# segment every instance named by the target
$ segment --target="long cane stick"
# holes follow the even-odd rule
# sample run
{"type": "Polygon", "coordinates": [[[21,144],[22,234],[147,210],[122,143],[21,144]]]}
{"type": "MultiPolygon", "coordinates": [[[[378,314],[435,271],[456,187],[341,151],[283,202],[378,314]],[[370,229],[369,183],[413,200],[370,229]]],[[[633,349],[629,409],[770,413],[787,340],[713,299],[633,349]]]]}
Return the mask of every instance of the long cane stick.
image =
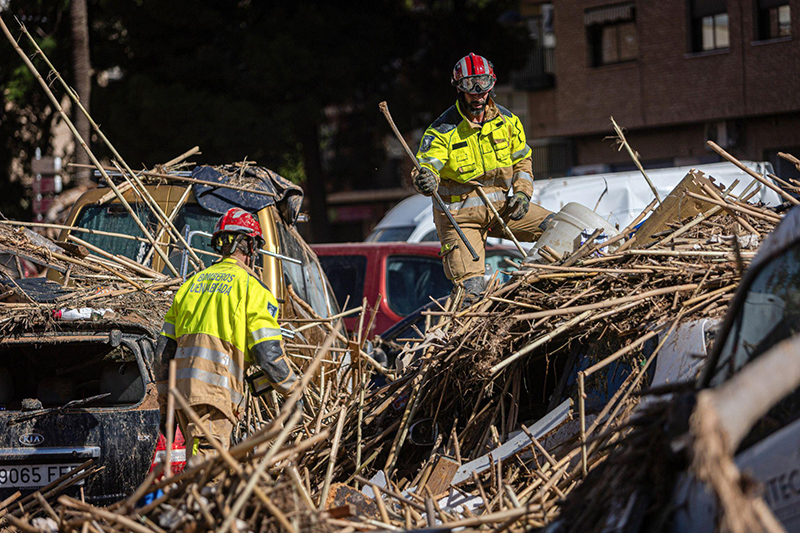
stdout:
{"type": "Polygon", "coordinates": [[[492,203],[483,190],[481,185],[476,185],[475,188],[478,194],[486,205],[490,210],[501,225],[504,234],[511,239],[517,248],[522,254],[524,258],[527,254],[527,253],[516,238],[509,227],[502,218],[492,203]]]}
{"type": "MultiPolygon", "coordinates": [[[[464,243],[472,257],[472,261],[479,261],[479,257],[448,209],[444,204],[438,192],[434,190],[432,195],[438,206],[445,214],[461,240],[464,243]]],[[[395,124],[388,109],[386,101],[379,103],[379,107],[396,136],[413,162],[418,171],[422,170],[419,163],[400,133],[395,124]]]]}

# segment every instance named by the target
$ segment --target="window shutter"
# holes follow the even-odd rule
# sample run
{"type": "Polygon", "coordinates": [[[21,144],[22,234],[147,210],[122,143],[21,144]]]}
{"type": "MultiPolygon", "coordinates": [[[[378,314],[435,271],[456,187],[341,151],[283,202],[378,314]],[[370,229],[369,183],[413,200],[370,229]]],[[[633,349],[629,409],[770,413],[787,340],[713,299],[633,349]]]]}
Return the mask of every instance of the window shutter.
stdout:
{"type": "Polygon", "coordinates": [[[763,9],[774,8],[779,7],[785,5],[789,5],[789,0],[758,0],[758,4],[759,8],[763,9]]]}
{"type": "Polygon", "coordinates": [[[620,4],[591,9],[584,11],[584,22],[586,26],[598,24],[605,24],[618,21],[624,21],[633,20],[634,14],[635,3],[631,2],[630,3],[620,4]]]}
{"type": "Polygon", "coordinates": [[[705,17],[727,12],[727,4],[726,0],[691,0],[692,12],[692,17],[695,18],[705,17]]]}

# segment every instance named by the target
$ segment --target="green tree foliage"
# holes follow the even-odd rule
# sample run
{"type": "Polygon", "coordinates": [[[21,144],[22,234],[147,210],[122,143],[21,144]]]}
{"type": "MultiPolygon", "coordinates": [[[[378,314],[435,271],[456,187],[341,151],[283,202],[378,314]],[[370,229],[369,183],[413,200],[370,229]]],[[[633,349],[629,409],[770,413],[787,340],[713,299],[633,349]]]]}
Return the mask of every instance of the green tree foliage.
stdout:
{"type": "MultiPolygon", "coordinates": [[[[170,159],[196,144],[202,148],[202,162],[217,163],[248,159],[303,181],[312,192],[312,219],[325,220],[324,197],[316,191],[400,185],[377,172],[385,158],[382,140],[389,130],[376,105],[386,99],[401,130],[424,126],[453,102],[455,94],[448,81],[454,61],[472,50],[490,57],[502,73],[522,62],[519,31],[497,24],[498,15],[514,2],[373,0],[347,1],[258,2],[250,0],[89,0],[91,62],[98,75],[92,93],[92,115],[131,166],[156,164],[170,159]]],[[[59,57],[58,67],[69,73],[68,31],[56,32],[53,24],[40,24],[42,35],[55,41],[49,50],[59,57]]],[[[41,96],[24,84],[18,100],[24,109],[45,108],[41,96]]],[[[0,82],[8,99],[26,74],[15,68],[16,75],[3,73],[0,82]]],[[[0,46],[2,64],[17,65],[8,46],[0,46]]],[[[23,3],[44,10],[46,2],[11,2],[11,13],[23,3]]],[[[48,9],[63,18],[67,3],[48,9]]],[[[315,237],[325,239],[324,228],[316,227],[315,237]]]]}
{"type": "MultiPolygon", "coordinates": [[[[48,145],[55,111],[38,83],[27,69],[10,43],[3,39],[0,49],[0,92],[3,96],[3,104],[0,108],[0,139],[4,140],[0,147],[0,212],[7,218],[29,219],[29,199],[20,181],[11,182],[10,177],[12,163],[20,165],[27,173],[36,147],[42,147],[45,154],[48,145]]],[[[39,45],[55,65],[66,66],[69,60],[69,31],[63,16],[67,2],[28,1],[24,2],[10,1],[7,12],[1,13],[11,32],[16,35],[19,26],[12,14],[25,23],[41,29],[36,35],[39,39],[39,45]],[[57,32],[66,36],[60,40],[55,37],[57,32]]]]}

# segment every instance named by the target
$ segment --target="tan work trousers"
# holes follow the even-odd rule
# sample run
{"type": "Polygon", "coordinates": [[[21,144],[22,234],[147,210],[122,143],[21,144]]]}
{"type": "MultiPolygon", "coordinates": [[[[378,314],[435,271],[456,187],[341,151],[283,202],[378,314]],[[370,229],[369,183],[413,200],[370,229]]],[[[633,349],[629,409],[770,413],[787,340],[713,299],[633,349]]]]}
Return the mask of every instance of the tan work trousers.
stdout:
{"type": "MultiPolygon", "coordinates": [[[[451,213],[466,237],[479,256],[479,261],[473,261],[471,255],[444,213],[434,205],[434,220],[442,247],[441,253],[446,276],[455,284],[472,277],[485,274],[485,245],[487,237],[507,238],[503,233],[501,225],[487,206],[482,203],[476,206],[463,208],[451,213]]],[[[520,243],[535,241],[545,229],[543,223],[551,212],[531,202],[527,214],[520,220],[511,220],[508,216],[506,205],[508,200],[494,201],[493,204],[520,243]]],[[[473,192],[463,198],[475,198],[478,194],[473,192]]]]}
{"type": "MultiPolygon", "coordinates": [[[[220,410],[213,406],[203,404],[194,406],[193,409],[200,419],[203,426],[208,429],[210,434],[219,441],[223,448],[227,450],[230,446],[233,424],[220,410]]],[[[194,456],[203,459],[208,455],[216,452],[201,429],[181,410],[176,410],[176,414],[181,431],[183,433],[186,444],[187,461],[194,456]]]]}

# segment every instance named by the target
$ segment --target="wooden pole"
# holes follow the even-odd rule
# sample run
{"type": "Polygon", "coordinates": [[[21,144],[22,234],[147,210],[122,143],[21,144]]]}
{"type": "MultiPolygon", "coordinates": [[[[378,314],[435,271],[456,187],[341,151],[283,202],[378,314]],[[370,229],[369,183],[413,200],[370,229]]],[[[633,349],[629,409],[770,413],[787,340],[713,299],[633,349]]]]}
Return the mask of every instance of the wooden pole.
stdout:
{"type": "Polygon", "coordinates": [[[122,256],[113,255],[83,240],[72,235],[69,235],[67,239],[85,247],[101,256],[106,258],[147,277],[164,277],[164,275],[137,263],[127,258],[122,259],[122,256]]]}
{"type": "MultiPolygon", "coordinates": [[[[167,402],[166,425],[166,436],[165,470],[164,476],[167,478],[172,476],[172,449],[175,433],[175,399],[172,394],[168,394],[167,402]]],[[[171,359],[169,363],[168,386],[169,391],[176,387],[176,373],[177,371],[175,359],[171,359]]]]}
{"type": "MultiPolygon", "coordinates": [[[[36,50],[42,57],[54,75],[59,81],[73,102],[86,118],[100,138],[125,168],[133,180],[131,187],[141,195],[146,204],[160,220],[164,224],[172,231],[176,240],[181,242],[188,250],[192,260],[198,268],[203,268],[203,264],[186,242],[183,237],[167,217],[159,205],[152,197],[136,174],[128,165],[102,131],[82,104],[78,95],[63,79],[33,38],[29,33],[24,25],[20,24],[22,31],[28,38],[36,50]]],[[[125,178],[125,174],[115,161],[114,164],[125,178]]]]}
{"type": "MultiPolygon", "coordinates": [[[[121,202],[152,246],[156,246],[153,236],[139,218],[120,192],[77,130],[44,79],[13,37],[5,23],[0,16],[0,26],[7,38],[46,93],[52,104],[73,134],[80,145],[86,152],[109,186],[114,190],[121,202]]],[[[157,249],[160,256],[176,277],[178,273],[169,261],[163,251],[157,249]]]]}
{"type": "Polygon", "coordinates": [[[24,221],[4,220],[0,220],[0,224],[13,226],[30,227],[36,227],[56,229],[66,230],[86,233],[130,240],[135,240],[141,242],[148,242],[146,239],[125,234],[118,233],[72,226],[46,223],[40,223],[24,221]]]}
{"type": "Polygon", "coordinates": [[[589,317],[593,312],[588,310],[569,320],[552,331],[539,337],[529,344],[493,367],[490,371],[490,375],[494,376],[506,367],[512,363],[558,335],[570,329],[589,317]]]}
{"type": "Polygon", "coordinates": [[[175,158],[163,164],[163,168],[168,168],[174,166],[195,154],[201,154],[199,146],[194,146],[194,147],[175,158]]]}
{"type": "MultiPolygon", "coordinates": [[[[191,185],[185,189],[185,190],[178,202],[173,209],[169,216],[169,221],[174,221],[183,206],[188,198],[188,197],[191,192],[191,185]]],[[[157,233],[156,240],[160,241],[163,235],[166,230],[166,226],[162,225],[157,233]]],[[[142,263],[147,264],[150,260],[154,251],[151,247],[142,263]]]]}
{"type": "Polygon", "coordinates": [[[642,300],[656,296],[678,292],[693,290],[699,285],[695,284],[685,284],[675,286],[656,289],[642,293],[637,295],[607,300],[591,304],[542,311],[519,315],[515,317],[517,321],[536,319],[565,314],[580,313],[589,310],[593,310],[615,306],[633,301],[642,300]]]}
{"type": "Polygon", "coordinates": [[[490,210],[500,225],[504,234],[511,239],[524,258],[527,254],[527,252],[521,245],[509,227],[500,215],[494,206],[491,200],[487,197],[480,184],[475,184],[475,189],[484,203],[490,210]]]}
{"type": "Polygon", "coordinates": [[[624,147],[647,182],[660,206],[661,200],[654,185],[647,175],[640,162],[639,159],[630,146],[626,139],[622,130],[615,121],[612,115],[610,118],[622,147],[624,147]]]}
{"type": "Polygon", "coordinates": [[[586,432],[585,409],[585,373],[582,371],[578,371],[578,399],[579,409],[580,431],[581,453],[581,465],[583,476],[588,475],[588,458],[586,444],[586,432]]]}
{"type": "Polygon", "coordinates": [[[338,451],[347,412],[347,408],[342,408],[341,412],[340,412],[330,452],[327,470],[317,509],[323,510],[327,499],[336,462],[336,458],[338,451]]]}
{"type": "Polygon", "coordinates": [[[779,223],[781,219],[773,216],[743,207],[738,205],[725,202],[717,198],[692,193],[687,191],[687,195],[693,198],[709,203],[726,210],[740,223],[748,229],[753,234],[760,233],[734,213],[736,211],[775,224],[779,223]]]}
{"type": "Polygon", "coordinates": [[[707,143],[709,147],[721,156],[761,183],[777,193],[786,200],[795,205],[800,205],[800,201],[799,201],[791,195],[742,163],[711,140],[708,140],[707,143]]]}

